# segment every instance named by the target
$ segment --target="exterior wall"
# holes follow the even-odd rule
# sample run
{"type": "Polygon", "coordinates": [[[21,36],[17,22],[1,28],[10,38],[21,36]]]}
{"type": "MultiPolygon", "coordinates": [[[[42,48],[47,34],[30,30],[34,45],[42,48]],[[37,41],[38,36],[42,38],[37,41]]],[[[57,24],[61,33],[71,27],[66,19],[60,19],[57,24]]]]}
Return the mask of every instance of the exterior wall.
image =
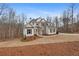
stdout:
{"type": "Polygon", "coordinates": [[[34,29],[32,28],[25,28],[23,31],[24,36],[33,36],[34,34],[34,29]],[[27,34],[27,29],[32,29],[32,34],[27,34]]]}
{"type": "Polygon", "coordinates": [[[54,32],[54,28],[50,28],[46,27],[46,33],[49,34],[55,34],[56,32],[56,28],[54,32]],[[52,29],[52,32],[50,32],[50,29],[52,29]]]}

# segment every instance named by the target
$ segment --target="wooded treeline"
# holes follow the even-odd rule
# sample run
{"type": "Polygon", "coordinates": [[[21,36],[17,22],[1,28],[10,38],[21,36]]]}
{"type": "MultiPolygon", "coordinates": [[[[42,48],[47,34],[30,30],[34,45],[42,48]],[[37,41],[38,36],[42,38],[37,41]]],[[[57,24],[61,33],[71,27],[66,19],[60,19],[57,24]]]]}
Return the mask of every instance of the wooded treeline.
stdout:
{"type": "Polygon", "coordinates": [[[14,8],[10,8],[7,4],[0,4],[0,40],[4,40],[11,39],[9,40],[16,38],[22,37],[23,35],[23,30],[24,22],[24,18],[23,13],[20,17],[20,15],[16,15],[16,12],[12,9],[14,8]]]}
{"type": "Polygon", "coordinates": [[[78,6],[76,6],[76,4],[71,4],[69,5],[69,8],[66,9],[66,10],[62,11],[63,13],[58,17],[58,16],[52,18],[50,17],[49,20],[53,23],[53,22],[55,27],[57,28],[57,31],[59,31],[59,32],[63,32],[63,33],[79,33],[79,14],[78,11],[76,11],[78,7],[78,6]],[[50,18],[51,18],[51,19],[50,18]]]}
{"type": "Polygon", "coordinates": [[[78,7],[78,6],[75,5],[77,4],[70,4],[70,7],[64,11],[61,17],[60,16],[58,20],[59,22],[59,26],[60,24],[58,31],[68,33],[79,33],[79,15],[78,11],[76,11],[78,7]],[[62,25],[61,26],[61,24],[62,24],[62,25]]]}

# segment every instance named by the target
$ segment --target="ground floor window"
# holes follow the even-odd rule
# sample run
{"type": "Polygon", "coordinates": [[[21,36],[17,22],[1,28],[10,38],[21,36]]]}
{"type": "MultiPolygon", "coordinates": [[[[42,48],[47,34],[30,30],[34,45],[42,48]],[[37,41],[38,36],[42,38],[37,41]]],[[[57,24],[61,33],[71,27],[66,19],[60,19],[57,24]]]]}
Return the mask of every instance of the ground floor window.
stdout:
{"type": "Polygon", "coordinates": [[[50,29],[50,33],[52,33],[52,29],[50,29]]]}
{"type": "Polygon", "coordinates": [[[53,32],[55,32],[55,29],[53,29],[53,32]]]}
{"type": "Polygon", "coordinates": [[[32,34],[32,29],[27,29],[27,34],[32,34]]]}

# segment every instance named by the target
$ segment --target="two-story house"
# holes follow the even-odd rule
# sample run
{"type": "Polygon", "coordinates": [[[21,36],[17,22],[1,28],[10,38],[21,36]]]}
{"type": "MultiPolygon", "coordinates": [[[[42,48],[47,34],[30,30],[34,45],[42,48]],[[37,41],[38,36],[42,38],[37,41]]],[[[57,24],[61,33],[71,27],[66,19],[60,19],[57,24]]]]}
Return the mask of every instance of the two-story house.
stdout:
{"type": "Polygon", "coordinates": [[[25,36],[33,36],[34,34],[39,35],[45,35],[48,34],[46,35],[51,34],[55,34],[56,32],[56,27],[52,25],[54,24],[50,22],[49,22],[43,18],[38,18],[36,19],[32,19],[29,23],[25,24],[23,32],[25,36]]]}

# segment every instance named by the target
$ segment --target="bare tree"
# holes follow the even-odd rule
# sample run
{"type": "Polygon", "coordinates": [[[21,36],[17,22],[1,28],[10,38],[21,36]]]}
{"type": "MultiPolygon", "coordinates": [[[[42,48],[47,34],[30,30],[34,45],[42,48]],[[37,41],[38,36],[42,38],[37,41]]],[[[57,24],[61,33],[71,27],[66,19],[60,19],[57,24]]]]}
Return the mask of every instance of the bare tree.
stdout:
{"type": "Polygon", "coordinates": [[[46,18],[48,22],[51,22],[52,21],[52,17],[48,16],[46,17],[48,18],[46,18]]]}
{"type": "Polygon", "coordinates": [[[69,28],[68,30],[69,26],[70,19],[69,16],[69,11],[67,10],[66,9],[63,13],[63,15],[60,20],[61,20],[61,21],[63,25],[63,29],[62,27],[63,30],[61,31],[68,32],[69,32],[69,28]]]}
{"type": "Polygon", "coordinates": [[[7,31],[5,24],[6,20],[8,19],[7,16],[6,9],[7,11],[8,7],[6,4],[0,4],[0,38],[5,38],[5,32],[6,34],[5,28],[7,31]]]}
{"type": "Polygon", "coordinates": [[[22,25],[20,25],[20,29],[19,29],[21,34],[22,34],[23,37],[23,31],[25,23],[27,20],[27,18],[25,14],[23,12],[21,17],[22,17],[20,24],[22,25]]]}
{"type": "Polygon", "coordinates": [[[2,15],[6,8],[7,10],[8,6],[9,5],[2,3],[4,4],[0,4],[0,15],[2,15]]]}
{"type": "Polygon", "coordinates": [[[79,14],[76,15],[77,21],[78,23],[79,21],[79,14]]]}
{"type": "Polygon", "coordinates": [[[79,14],[77,14],[76,17],[77,20],[76,25],[76,31],[79,32],[79,14]]]}
{"type": "Polygon", "coordinates": [[[74,14],[76,7],[75,9],[75,4],[71,4],[70,8],[71,14],[70,12],[71,17],[69,18],[71,18],[72,30],[71,30],[73,33],[74,29],[74,14]]]}
{"type": "Polygon", "coordinates": [[[57,15],[54,20],[55,25],[57,33],[58,33],[59,23],[57,15]]]}
{"type": "Polygon", "coordinates": [[[12,25],[14,18],[15,15],[13,9],[11,7],[9,10],[9,38],[13,36],[10,34],[14,34],[10,32],[13,32],[12,29],[13,26],[12,25]]]}

